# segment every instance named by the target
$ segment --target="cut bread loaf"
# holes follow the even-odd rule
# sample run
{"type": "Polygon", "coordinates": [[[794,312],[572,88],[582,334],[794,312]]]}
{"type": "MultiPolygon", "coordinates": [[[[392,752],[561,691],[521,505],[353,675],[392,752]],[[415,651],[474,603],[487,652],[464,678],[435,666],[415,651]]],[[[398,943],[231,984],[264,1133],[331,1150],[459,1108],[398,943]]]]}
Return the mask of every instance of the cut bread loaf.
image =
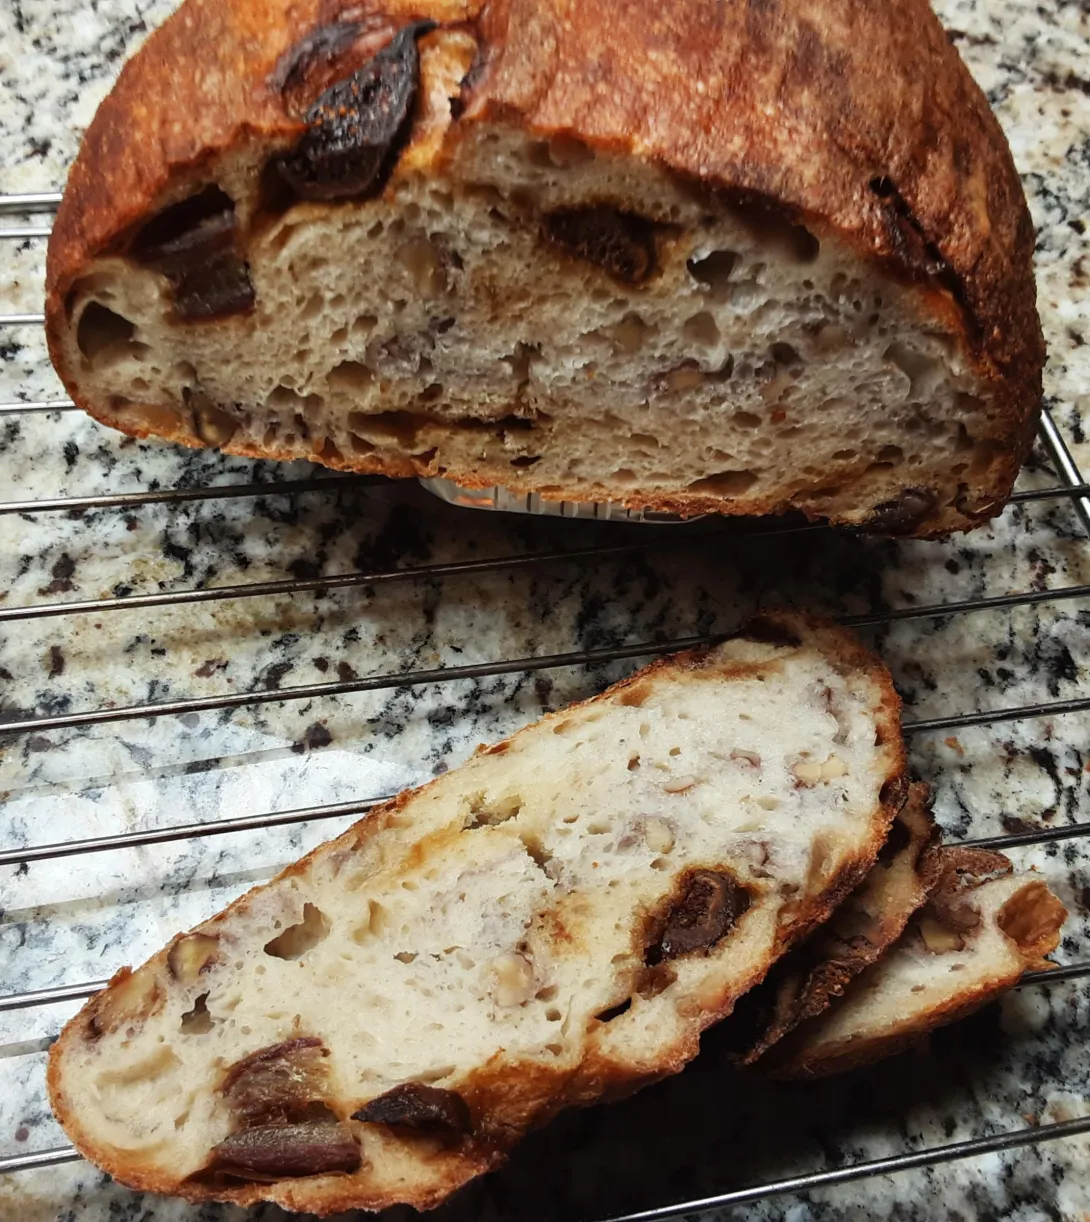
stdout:
{"type": "Polygon", "coordinates": [[[54,364],[78,405],[124,431],[260,457],[309,458],[341,470],[446,477],[470,488],[501,486],[553,500],[606,501],[683,514],[800,511],[889,533],[931,535],[971,526],[1001,509],[1031,438],[1040,403],[1043,350],[1031,264],[1033,228],[1003,133],[925,0],[650,1],[390,0],[382,6],[311,0],[188,0],[127,66],[93,121],[70,177],[49,248],[46,325],[54,364]]]}
{"type": "Polygon", "coordinates": [[[953,846],[937,850],[939,882],[897,943],[879,961],[866,969],[824,1013],[799,1027],[768,1054],[764,1061],[779,1076],[820,1076],[871,1063],[903,1050],[932,1030],[971,1013],[1016,984],[1026,970],[1051,966],[1044,957],[1056,948],[1068,912],[1034,872],[1012,873],[1011,863],[999,853],[953,846]]]}
{"type": "Polygon", "coordinates": [[[71,1021],[50,1053],[49,1084],[54,1111],[80,1151],[124,1184],[199,1200],[268,1201],[321,1214],[353,1207],[430,1206],[499,1161],[524,1132],[564,1107],[620,1096],[680,1068],[697,1053],[700,1031],[722,1017],[788,947],[824,918],[870,869],[906,792],[897,700],[884,667],[843,631],[790,613],[764,617],[716,649],[660,661],[592,700],[547,717],[420,789],[402,795],[161,951],[135,972],[125,969],[71,1021]]]}
{"type": "Polygon", "coordinates": [[[908,796],[870,873],[822,926],[775,965],[763,983],[746,995],[732,1019],[742,1064],[753,1063],[800,1024],[824,1012],[865,968],[876,962],[901,935],[910,917],[923,903],[940,878],[943,866],[942,851],[938,849],[939,834],[929,808],[929,786],[918,782],[909,787],[908,796]]]}

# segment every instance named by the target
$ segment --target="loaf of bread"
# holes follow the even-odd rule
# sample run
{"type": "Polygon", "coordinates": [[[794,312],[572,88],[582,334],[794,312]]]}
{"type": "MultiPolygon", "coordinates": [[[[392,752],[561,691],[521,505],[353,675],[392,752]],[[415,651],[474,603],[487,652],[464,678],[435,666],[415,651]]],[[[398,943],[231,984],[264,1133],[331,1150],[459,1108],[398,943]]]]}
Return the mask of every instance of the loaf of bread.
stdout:
{"type": "Polygon", "coordinates": [[[188,0],[128,64],[91,124],[69,179],[49,248],[46,315],[51,357],[71,396],[99,420],[130,433],[258,457],[307,458],[341,470],[446,478],[465,486],[679,513],[753,514],[794,510],[887,533],[932,535],[973,526],[1001,509],[1032,438],[1040,404],[1043,349],[1031,263],[1035,235],[1003,132],[925,0],[579,0],[385,0],[188,0]]]}
{"type": "Polygon", "coordinates": [[[944,867],[943,851],[938,848],[939,834],[929,808],[930,788],[918,781],[909,786],[908,797],[872,870],[820,928],[774,966],[762,984],[745,996],[731,1020],[740,1062],[746,1065],[757,1060],[798,1025],[821,1014],[865,968],[879,960],[904,931],[905,925],[936,885],[944,867]]]}
{"type": "Polygon", "coordinates": [[[422,788],[403,794],[131,971],[126,968],[70,1022],[50,1053],[49,1085],[54,1111],[79,1150],[125,1185],[202,1200],[268,1201],[321,1214],[348,1208],[437,1204],[466,1180],[498,1164],[523,1133],[564,1107],[617,1097],[679,1069],[696,1054],[701,1030],[724,1016],[780,955],[821,921],[870,869],[907,790],[897,699],[884,666],[842,630],[787,613],[765,617],[712,651],[662,660],[593,699],[540,720],[422,788]]]}
{"type": "Polygon", "coordinates": [[[1001,853],[950,846],[937,851],[938,882],[897,943],[879,961],[866,969],[822,1015],[800,1025],[764,1058],[778,1076],[820,1076],[867,1064],[902,1050],[932,1030],[971,1013],[1016,984],[1026,970],[1051,966],[1044,957],[1056,948],[1068,912],[1034,872],[1012,873],[1012,865],[1001,853]]]}

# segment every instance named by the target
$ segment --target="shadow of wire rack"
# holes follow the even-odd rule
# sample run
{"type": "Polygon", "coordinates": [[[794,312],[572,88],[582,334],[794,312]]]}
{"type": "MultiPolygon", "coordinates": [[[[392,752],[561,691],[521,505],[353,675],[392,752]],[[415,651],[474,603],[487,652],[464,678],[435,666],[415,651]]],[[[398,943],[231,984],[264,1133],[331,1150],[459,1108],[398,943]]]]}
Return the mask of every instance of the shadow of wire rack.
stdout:
{"type": "MultiPolygon", "coordinates": [[[[378,691],[648,657],[721,639],[712,633],[534,656],[495,658],[483,663],[379,674],[289,687],[111,707],[0,721],[0,738],[111,723],[378,691]]],[[[0,626],[41,619],[390,584],[506,570],[533,569],[561,556],[566,563],[588,565],[637,552],[651,545],[638,538],[639,528],[621,528],[620,541],[557,551],[534,551],[494,558],[230,585],[109,598],[0,607],[0,626]]],[[[754,1203],[782,1195],[1090,1133],[1090,1117],[1022,1127],[966,1141],[951,1142],[708,1195],[623,1214],[624,1220],[644,1222],[721,1207],[754,1203]]],[[[0,866],[11,866],[304,823],[363,813],[386,798],[382,796],[201,823],[193,823],[0,850],[0,866]]],[[[267,481],[101,495],[0,501],[0,515],[29,515],[256,497],[271,490],[267,481]]],[[[933,620],[1090,597],[1090,583],[841,616],[847,626],[866,627],[908,620],[933,620]]],[[[1084,534],[1090,537],[1090,490],[1050,412],[1044,412],[1038,445],[1058,479],[1053,485],[1016,492],[1012,503],[1069,502],[1084,534]]],[[[941,717],[905,721],[906,734],[960,729],[1090,710],[1090,695],[981,711],[965,710],[941,717]]],[[[60,200],[59,193],[0,196],[0,244],[49,238],[48,217],[60,200]]],[[[100,978],[0,996],[0,1014],[88,998],[106,983],[100,978]]],[[[999,850],[1090,836],[1090,821],[961,841],[999,850]]],[[[79,1157],[70,1146],[0,1157],[0,1175],[78,1161],[79,1157]]],[[[275,492],[288,495],[372,481],[370,477],[329,477],[278,480],[275,492]]],[[[1090,977],[1090,960],[1026,975],[1022,989],[1090,977]]],[[[72,410],[70,400],[0,402],[0,418],[72,410]]],[[[767,538],[824,530],[821,526],[768,524],[746,529],[767,538]]],[[[0,313],[0,336],[13,328],[42,326],[41,313],[0,313]]]]}

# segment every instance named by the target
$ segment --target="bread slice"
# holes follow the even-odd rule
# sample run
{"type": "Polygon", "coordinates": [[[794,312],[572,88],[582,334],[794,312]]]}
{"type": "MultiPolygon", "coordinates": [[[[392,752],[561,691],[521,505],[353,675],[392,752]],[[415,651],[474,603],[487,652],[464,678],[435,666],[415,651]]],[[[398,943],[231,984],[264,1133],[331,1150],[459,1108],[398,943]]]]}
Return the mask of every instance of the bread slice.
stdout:
{"type": "Polygon", "coordinates": [[[759,5],[737,0],[495,0],[391,0],[381,9],[315,0],[187,0],[131,61],[94,119],[70,176],[49,249],[46,324],[54,364],[77,404],[123,431],[259,457],[308,458],[342,470],[448,478],[465,486],[682,513],[759,514],[790,509],[887,532],[927,535],[968,527],[1000,510],[1031,439],[1040,404],[1043,350],[1031,263],[1034,227],[1000,126],[924,0],[789,0],[759,5]]]}
{"type": "Polygon", "coordinates": [[[971,1013],[1015,984],[1026,970],[1050,966],[1045,957],[1057,947],[1067,911],[1039,877],[1031,872],[1012,873],[1011,863],[1001,854],[952,846],[938,850],[940,882],[895,946],[850,985],[842,998],[819,1017],[803,1024],[764,1058],[778,1076],[821,1076],[866,1064],[897,1053],[932,1030],[971,1013]]]}
{"type": "Polygon", "coordinates": [[[54,1111],[79,1150],[121,1182],[136,1188],[246,1204],[261,1200],[321,1214],[352,1207],[431,1206],[501,1160],[524,1132],[566,1106],[621,1096],[680,1068],[697,1053],[700,1031],[726,1014],[783,951],[825,917],[871,866],[906,791],[897,699],[885,668],[845,631],[791,613],[765,617],[720,647],[660,661],[593,699],[543,719],[418,790],[407,792],[168,946],[135,972],[124,969],[71,1021],[51,1051],[48,1078],[54,1111]]]}
{"type": "Polygon", "coordinates": [[[938,847],[939,833],[929,808],[930,789],[920,781],[910,785],[907,798],[870,873],[822,926],[776,965],[762,983],[743,998],[730,1024],[737,1027],[739,1059],[745,1065],[757,1060],[798,1025],[824,1012],[863,970],[880,959],[884,952],[899,938],[912,914],[921,906],[940,878],[945,862],[938,847]]]}

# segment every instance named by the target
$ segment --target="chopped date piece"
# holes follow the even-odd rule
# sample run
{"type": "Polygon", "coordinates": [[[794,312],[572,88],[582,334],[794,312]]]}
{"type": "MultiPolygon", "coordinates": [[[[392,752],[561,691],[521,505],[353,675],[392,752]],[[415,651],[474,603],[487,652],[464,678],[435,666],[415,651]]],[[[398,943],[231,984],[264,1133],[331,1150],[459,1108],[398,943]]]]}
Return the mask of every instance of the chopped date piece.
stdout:
{"type": "Polygon", "coordinates": [[[692,872],[686,882],[684,892],[669,910],[659,940],[647,949],[647,962],[652,965],[694,951],[710,948],[726,934],[750,905],[749,893],[726,873],[701,868],[692,872]]]}
{"type": "Polygon", "coordinates": [[[175,314],[182,322],[223,317],[248,311],[254,306],[255,294],[246,264],[232,251],[217,258],[179,278],[175,285],[174,296],[175,314]]]}
{"type": "Polygon", "coordinates": [[[237,222],[234,203],[222,189],[213,184],[191,197],[167,208],[143,226],[129,248],[129,255],[141,264],[161,272],[171,281],[176,318],[183,321],[214,318],[247,311],[254,305],[254,292],[247,267],[237,248],[237,222]]]}
{"type": "Polygon", "coordinates": [[[652,274],[655,264],[654,224],[642,217],[607,206],[600,205],[581,208],[565,209],[552,213],[545,218],[545,232],[551,240],[577,256],[597,264],[617,280],[632,284],[641,283],[652,274]]]}
{"type": "Polygon", "coordinates": [[[307,1121],[293,1124],[268,1124],[242,1129],[214,1147],[210,1164],[206,1170],[248,1179],[271,1180],[337,1172],[355,1172],[361,1163],[360,1147],[348,1127],[340,1122],[327,1123],[307,1121]]]}
{"type": "Polygon", "coordinates": [[[420,62],[416,39],[436,27],[433,21],[418,21],[402,28],[391,42],[355,73],[324,91],[306,114],[307,130],[293,151],[277,161],[277,170],[299,197],[311,200],[333,200],[370,197],[380,192],[410,131],[419,84],[420,62]]]}
{"type": "Polygon", "coordinates": [[[325,1062],[326,1050],[321,1040],[314,1037],[299,1037],[260,1050],[242,1059],[231,1068],[221,1089],[239,1119],[251,1125],[297,1119],[311,1104],[323,1102],[326,1093],[328,1074],[325,1062]]]}
{"type": "Polygon", "coordinates": [[[353,1119],[418,1130],[437,1130],[459,1135],[471,1131],[471,1117],[465,1101],[455,1092],[418,1083],[404,1083],[373,1099],[353,1114],[353,1119]]]}

